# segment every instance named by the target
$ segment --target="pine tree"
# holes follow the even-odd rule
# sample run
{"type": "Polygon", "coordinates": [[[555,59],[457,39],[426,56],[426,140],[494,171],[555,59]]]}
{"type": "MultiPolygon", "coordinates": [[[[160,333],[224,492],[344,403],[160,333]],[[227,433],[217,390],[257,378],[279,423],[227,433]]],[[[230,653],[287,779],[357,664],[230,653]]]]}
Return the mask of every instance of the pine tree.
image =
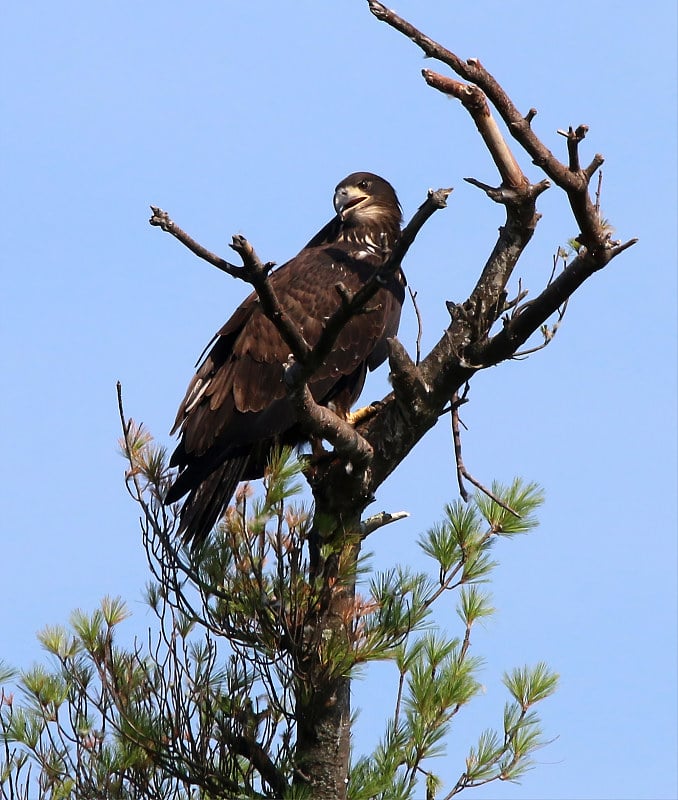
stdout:
{"type": "Polygon", "coordinates": [[[516,480],[510,487],[493,486],[493,492],[519,516],[479,493],[468,506],[460,501],[447,506],[443,519],[417,542],[432,564],[429,572],[415,572],[401,565],[382,573],[370,573],[365,557],[338,563],[336,579],[330,586],[312,576],[306,547],[311,528],[309,510],[293,502],[299,490],[302,465],[287,449],[276,454],[265,477],[262,497],[255,497],[246,486],[196,559],[187,549],[169,551],[178,518],[160,502],[171,475],[164,450],[141,428],[128,423],[123,448],[129,458],[128,487],[141,508],[143,532],[153,576],[145,595],[158,620],[147,641],[122,646],[117,631],[129,612],[120,598],[105,598],[93,613],[73,612],[69,627],[46,627],[38,636],[51,661],[15,676],[7,669],[1,679],[16,678],[21,698],[2,692],[0,723],[5,750],[0,787],[2,798],[219,798],[310,797],[299,746],[300,713],[308,714],[307,702],[331,704],[334,687],[373,661],[391,661],[396,667],[392,715],[373,754],[355,759],[348,772],[347,797],[357,800],[416,797],[423,778],[429,798],[453,780],[446,797],[492,780],[516,780],[531,764],[531,754],[545,743],[534,706],[553,692],[558,678],[543,664],[515,669],[503,678],[509,694],[500,730],[483,731],[458,776],[438,776],[435,757],[445,753],[445,738],[457,716],[479,691],[482,659],[469,653],[474,624],[493,613],[489,594],[482,588],[497,565],[491,554],[496,540],[533,530],[542,496],[538,486],[516,480]],[[435,626],[433,610],[452,591],[458,595],[459,632],[453,636],[435,626]],[[342,593],[356,585],[353,601],[338,625],[322,619],[326,593],[342,593]]]}
{"type": "MultiPolygon", "coordinates": [[[[636,241],[616,242],[600,208],[601,183],[592,198],[589,184],[604,161],[598,154],[583,168],[578,151],[589,129],[584,125],[563,129],[568,158],[562,164],[532,131],[533,109],[523,116],[500,85],[476,59],[462,60],[375,0],[367,0],[371,12],[462,79],[423,70],[428,85],[459,100],[471,116],[499,172],[499,186],[466,179],[505,210],[506,220],[467,300],[447,303],[451,322],[431,352],[413,359],[396,338],[390,341],[389,362],[393,391],[353,426],[314,404],[306,383],[327,350],[303,348],[303,337],[284,324],[264,266],[244,237],[234,237],[232,246],[244,263],[237,268],[200,245],[162,210],[154,208],[151,223],[170,233],[200,257],[251,284],[292,352],[289,395],[295,403],[300,427],[333,446],[332,458],[293,460],[285,450],[273,457],[260,497],[244,488],[201,550],[190,553],[176,545],[176,510],[161,503],[169,477],[165,450],[122,414],[128,489],[142,511],[142,529],[153,577],[146,596],[159,621],[148,642],[125,647],[118,642],[118,627],[128,613],[122,600],[108,598],[94,613],[75,612],[69,628],[47,628],[40,637],[53,662],[14,676],[20,697],[5,688],[0,698],[1,790],[5,798],[278,797],[321,800],[413,797],[421,778],[428,798],[451,797],[469,786],[520,778],[544,740],[534,706],[555,690],[556,676],[543,664],[519,667],[504,676],[508,699],[499,728],[482,732],[458,775],[439,776],[434,768],[451,725],[478,691],[479,659],[469,652],[473,626],[492,612],[490,597],[480,588],[496,566],[490,553],[496,540],[531,530],[542,495],[533,483],[485,488],[467,471],[462,458],[458,408],[469,399],[469,383],[477,372],[547,347],[558,329],[571,295],[636,241]],[[363,516],[378,489],[440,417],[450,413],[461,501],[447,506],[443,520],[420,539],[419,546],[431,560],[431,573],[416,573],[401,565],[381,574],[371,574],[363,551],[367,537],[399,515],[363,516]],[[537,200],[553,183],[566,194],[578,231],[569,248],[558,250],[543,289],[527,302],[521,285],[510,299],[508,282],[538,223],[537,200]],[[397,671],[393,714],[375,751],[350,761],[350,682],[356,670],[378,660],[392,661],[397,671]],[[459,635],[431,627],[432,609],[450,591],[458,592],[459,635]],[[546,176],[535,184],[524,174],[494,118],[495,111],[518,147],[546,176]],[[313,505],[292,503],[301,475],[309,482],[313,505]],[[542,336],[537,345],[526,345],[534,333],[542,336]],[[480,490],[472,498],[467,483],[480,490]]],[[[382,269],[397,269],[427,218],[447,204],[449,188],[429,193],[382,269]]],[[[379,272],[354,298],[340,292],[343,303],[326,327],[336,335],[352,314],[365,313],[383,275],[379,272]]],[[[7,668],[1,676],[7,684],[14,674],[7,668]]]]}

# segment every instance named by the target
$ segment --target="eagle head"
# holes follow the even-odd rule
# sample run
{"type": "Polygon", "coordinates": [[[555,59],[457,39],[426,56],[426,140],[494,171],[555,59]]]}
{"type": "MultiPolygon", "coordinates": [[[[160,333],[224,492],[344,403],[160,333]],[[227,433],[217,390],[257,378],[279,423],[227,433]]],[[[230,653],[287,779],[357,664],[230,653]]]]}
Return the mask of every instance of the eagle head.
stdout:
{"type": "MultiPolygon", "coordinates": [[[[394,189],[386,180],[375,174],[367,172],[355,172],[343,179],[336,187],[333,201],[336,212],[342,223],[344,230],[348,233],[347,229],[365,229],[365,233],[382,232],[392,241],[397,238],[402,220],[401,207],[394,189]]],[[[355,237],[350,235],[350,240],[355,237]]]]}

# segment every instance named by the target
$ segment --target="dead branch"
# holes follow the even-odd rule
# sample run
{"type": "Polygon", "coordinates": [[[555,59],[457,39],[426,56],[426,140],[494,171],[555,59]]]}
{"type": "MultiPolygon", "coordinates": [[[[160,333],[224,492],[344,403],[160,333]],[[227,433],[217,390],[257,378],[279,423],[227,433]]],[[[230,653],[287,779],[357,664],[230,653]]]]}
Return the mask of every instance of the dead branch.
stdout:
{"type": "Polygon", "coordinates": [[[328,320],[310,358],[304,366],[308,369],[314,370],[323,363],[333,346],[340,332],[349,320],[364,309],[380,288],[386,275],[397,270],[417,235],[425,223],[437,210],[445,208],[447,199],[453,189],[428,190],[426,199],[402,231],[388,259],[361,288],[358,292],[350,296],[344,294],[342,303],[328,320]]]}
{"type": "Polygon", "coordinates": [[[416,301],[417,292],[412,290],[411,286],[407,286],[408,290],[413,306],[417,322],[416,354],[415,365],[419,365],[421,358],[421,343],[423,332],[423,322],[420,310],[416,301]]]}
{"type": "Polygon", "coordinates": [[[450,188],[440,188],[436,190],[429,189],[426,200],[418,209],[402,231],[393,249],[388,264],[382,269],[393,269],[398,267],[401,263],[420,230],[432,215],[438,210],[444,209],[447,205],[447,199],[454,189],[450,188]]]}
{"type": "Polygon", "coordinates": [[[264,264],[259,260],[252,246],[244,236],[234,235],[230,246],[241,258],[243,262],[241,277],[254,287],[265,315],[273,322],[281,336],[290,349],[295,358],[303,362],[309,358],[311,348],[280,302],[268,278],[269,272],[275,263],[271,262],[264,264]]]}
{"type": "MultiPolygon", "coordinates": [[[[544,339],[541,344],[525,350],[516,351],[512,357],[514,360],[523,358],[545,348],[552,341],[558,330],[564,318],[569,302],[569,297],[560,308],[557,309],[557,320],[550,326],[545,324],[541,326],[540,330],[544,339]]],[[[562,258],[566,267],[566,256],[562,254],[563,250],[559,250],[553,257],[553,267],[547,285],[551,284],[554,278],[559,260],[562,258]]],[[[513,317],[520,313],[523,308],[517,305],[513,315],[505,321],[507,325],[513,317]]]]}
{"type": "Polygon", "coordinates": [[[369,534],[382,527],[410,516],[409,512],[404,511],[396,512],[387,512],[383,511],[369,517],[362,522],[360,526],[360,534],[362,538],[366,538],[369,534]]]}
{"type": "Polygon", "coordinates": [[[200,244],[170,218],[168,213],[155,206],[151,206],[153,213],[149,221],[152,226],[156,226],[171,234],[194,254],[226,273],[253,286],[258,296],[265,314],[274,324],[295,357],[302,361],[306,359],[311,349],[308,344],[279,301],[267,277],[271,270],[275,266],[274,262],[261,262],[252,246],[245,237],[239,235],[233,236],[230,246],[242,258],[243,266],[234,265],[210,251],[200,244]]]}
{"type": "Polygon", "coordinates": [[[424,413],[428,403],[429,388],[426,384],[419,368],[412,360],[401,342],[396,338],[388,339],[389,363],[391,374],[390,378],[395,399],[400,405],[401,411],[405,417],[415,417],[424,413]]]}
{"type": "MultiPolygon", "coordinates": [[[[427,36],[376,0],[368,0],[369,9],[379,19],[405,35],[421,48],[427,56],[443,62],[464,79],[480,88],[501,116],[511,134],[537,165],[562,189],[566,192],[575,218],[580,228],[580,242],[594,253],[600,269],[620,252],[609,246],[607,228],[602,224],[588,191],[590,179],[605,160],[597,153],[585,169],[580,169],[577,149],[587,132],[587,126],[581,125],[574,130],[570,128],[566,136],[568,140],[569,165],[562,164],[541,141],[532,130],[531,122],[537,112],[533,108],[523,117],[496,79],[474,57],[465,61],[427,36]]],[[[629,240],[624,249],[632,245],[635,240],[629,240]]]]}
{"type": "MultiPolygon", "coordinates": [[[[587,132],[585,125],[566,131],[568,162],[563,165],[530,129],[537,112],[533,107],[523,116],[493,76],[475,59],[463,60],[375,0],[367,0],[372,14],[412,40],[426,55],[448,65],[466,84],[425,69],[424,77],[433,87],[459,98],[472,117],[500,174],[501,185],[496,188],[471,177],[468,182],[482,189],[491,200],[505,205],[506,221],[470,297],[463,303],[448,301],[452,319],[442,338],[417,367],[416,380],[402,380],[393,395],[384,399],[380,412],[361,426],[361,433],[372,443],[376,453],[370,469],[373,491],[395,468],[430,427],[461,386],[478,370],[514,357],[528,338],[542,327],[553,314],[559,314],[556,330],[569,297],[592,275],[635,242],[635,238],[624,243],[611,242],[610,229],[601,218],[599,191],[594,202],[589,195],[589,181],[604,161],[597,154],[586,168],[581,167],[578,149],[587,132]],[[516,298],[508,303],[505,288],[518,260],[530,240],[539,219],[535,199],[549,186],[550,180],[566,193],[579,230],[579,254],[531,302],[521,304],[526,294],[521,287],[516,298]],[[534,185],[528,182],[493,119],[490,106],[496,110],[513,138],[547,177],[534,185]],[[498,334],[490,335],[491,327],[506,310],[512,310],[498,334]],[[419,402],[420,414],[408,413],[402,397],[419,402]],[[425,391],[411,389],[422,385],[425,391]]],[[[395,364],[405,377],[411,372],[409,364],[395,364]]],[[[554,329],[548,328],[545,337],[552,338],[554,329]]]]}
{"type": "Polygon", "coordinates": [[[461,398],[456,392],[452,398],[451,417],[451,423],[458,485],[461,496],[465,503],[470,499],[464,483],[464,478],[487,496],[494,502],[515,516],[521,518],[519,514],[479,481],[470,474],[464,464],[462,456],[462,449],[460,429],[460,422],[458,410],[463,403],[467,402],[468,384],[461,398]]]}
{"type": "Polygon", "coordinates": [[[328,408],[315,402],[303,373],[295,371],[296,363],[285,369],[285,378],[288,388],[288,394],[298,412],[300,423],[307,433],[320,439],[326,439],[335,449],[338,455],[342,456],[354,466],[358,468],[367,466],[371,462],[373,451],[372,446],[357,432],[355,428],[328,408]]]}
{"type": "Polygon", "coordinates": [[[490,111],[485,94],[478,87],[465,84],[427,69],[421,73],[428,84],[442,92],[457,98],[471,115],[481,136],[494,160],[505,186],[519,188],[526,184],[527,180],[506,143],[490,111]]]}
{"type": "Polygon", "coordinates": [[[196,255],[221,270],[234,277],[240,278],[243,272],[243,268],[230,263],[202,246],[181,228],[170,218],[168,213],[156,206],[151,205],[152,215],[149,220],[149,224],[169,233],[196,255]]]}

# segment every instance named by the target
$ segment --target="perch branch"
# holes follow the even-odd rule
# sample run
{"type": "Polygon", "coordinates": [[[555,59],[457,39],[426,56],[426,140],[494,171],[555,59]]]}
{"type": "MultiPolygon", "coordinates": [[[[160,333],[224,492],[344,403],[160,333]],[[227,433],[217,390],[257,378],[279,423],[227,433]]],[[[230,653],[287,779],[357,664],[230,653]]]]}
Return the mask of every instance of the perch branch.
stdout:
{"type": "Polygon", "coordinates": [[[356,292],[352,294],[346,291],[344,287],[337,287],[342,302],[326,323],[316,344],[303,359],[297,359],[285,370],[288,389],[299,410],[303,415],[301,420],[308,421],[311,432],[326,439],[341,453],[348,456],[354,464],[367,465],[372,459],[372,447],[354,428],[327,409],[315,403],[307,386],[308,381],[316,370],[324,363],[342,329],[354,315],[368,311],[367,305],[381,287],[385,276],[399,268],[402,260],[422,227],[435,211],[446,207],[446,201],[452,189],[428,190],[426,199],[403,230],[385,264],[356,292]],[[330,423],[334,419],[334,429],[330,423]]]}
{"type": "Polygon", "coordinates": [[[288,386],[288,393],[299,415],[301,424],[308,433],[331,443],[338,453],[344,456],[356,467],[363,467],[370,463],[373,454],[372,445],[357,432],[355,428],[328,408],[315,402],[307,382],[301,373],[287,367],[285,374],[285,379],[288,386]]]}

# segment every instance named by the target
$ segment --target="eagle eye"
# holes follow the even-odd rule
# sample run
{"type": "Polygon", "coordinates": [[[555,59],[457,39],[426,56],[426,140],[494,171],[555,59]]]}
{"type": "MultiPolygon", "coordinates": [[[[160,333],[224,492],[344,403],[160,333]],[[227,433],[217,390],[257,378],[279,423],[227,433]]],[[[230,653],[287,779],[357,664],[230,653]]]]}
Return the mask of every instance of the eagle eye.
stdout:
{"type": "Polygon", "coordinates": [[[366,179],[363,179],[357,184],[358,188],[364,191],[365,191],[369,190],[371,183],[372,182],[366,179]]]}

